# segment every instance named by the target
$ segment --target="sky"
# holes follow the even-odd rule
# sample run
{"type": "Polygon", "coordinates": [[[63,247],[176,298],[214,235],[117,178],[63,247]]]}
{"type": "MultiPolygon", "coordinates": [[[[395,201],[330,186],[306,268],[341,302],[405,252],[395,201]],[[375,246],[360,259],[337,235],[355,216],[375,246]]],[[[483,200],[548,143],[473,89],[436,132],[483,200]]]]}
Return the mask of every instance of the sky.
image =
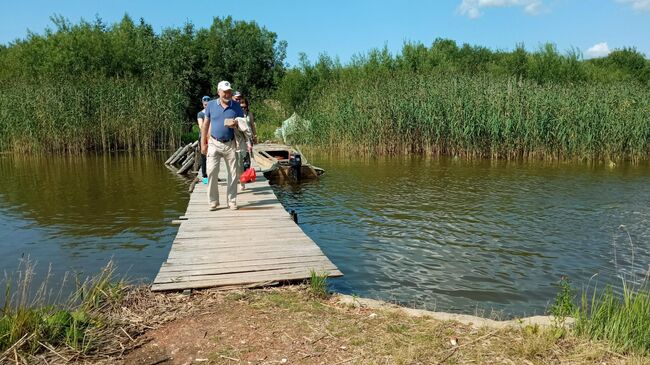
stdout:
{"type": "Polygon", "coordinates": [[[28,29],[39,34],[51,24],[50,15],[59,14],[75,23],[81,19],[92,20],[98,15],[106,23],[118,22],[126,12],[134,19],[144,18],[157,32],[167,27],[181,26],[188,21],[199,27],[208,27],[214,17],[230,15],[237,20],[255,21],[278,35],[278,39],[288,41],[286,63],[296,65],[302,51],[313,61],[323,52],[346,64],[353,55],[386,46],[392,53],[397,53],[405,42],[420,42],[428,46],[438,37],[501,50],[510,50],[522,42],[528,50],[534,50],[546,42],[554,42],[562,53],[572,48],[581,50],[585,58],[602,57],[613,49],[632,46],[650,58],[650,0],[431,0],[427,1],[411,0],[398,1],[340,0],[318,1],[270,0],[222,1],[122,0],[101,1],[97,0],[24,0],[20,1],[3,1],[0,5],[0,43],[5,44],[26,36],[28,29]]]}

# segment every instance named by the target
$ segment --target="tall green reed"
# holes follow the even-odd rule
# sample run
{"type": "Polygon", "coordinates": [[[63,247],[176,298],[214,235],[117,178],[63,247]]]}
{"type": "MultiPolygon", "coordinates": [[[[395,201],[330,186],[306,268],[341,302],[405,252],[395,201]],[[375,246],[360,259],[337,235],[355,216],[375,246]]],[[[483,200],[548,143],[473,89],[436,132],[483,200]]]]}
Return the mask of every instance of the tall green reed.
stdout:
{"type": "Polygon", "coordinates": [[[177,91],[173,83],[162,81],[147,81],[125,78],[101,78],[70,78],[41,80],[29,82],[15,80],[0,82],[0,150],[12,150],[17,152],[38,151],[74,152],[89,150],[106,151],[121,150],[144,151],[166,147],[178,143],[185,110],[186,98],[177,91]]]}
{"type": "Polygon", "coordinates": [[[402,72],[386,73],[382,72],[362,73],[351,69],[342,71],[338,78],[319,84],[298,112],[311,121],[311,128],[300,142],[329,147],[343,147],[371,153],[391,154],[412,152],[455,155],[472,157],[614,160],[619,159],[639,160],[648,158],[650,150],[650,89],[634,83],[592,84],[538,84],[532,81],[484,75],[459,75],[421,74],[402,72]]]}

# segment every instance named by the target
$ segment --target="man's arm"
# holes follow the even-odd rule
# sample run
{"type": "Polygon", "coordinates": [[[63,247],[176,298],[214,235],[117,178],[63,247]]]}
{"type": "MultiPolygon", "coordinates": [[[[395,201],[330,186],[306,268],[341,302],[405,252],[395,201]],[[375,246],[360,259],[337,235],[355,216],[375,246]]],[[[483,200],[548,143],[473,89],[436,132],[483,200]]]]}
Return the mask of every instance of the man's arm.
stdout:
{"type": "Polygon", "coordinates": [[[201,152],[203,154],[207,154],[208,138],[208,133],[210,126],[210,120],[211,119],[206,116],[203,121],[201,128],[201,133],[200,131],[201,139],[200,137],[201,152]]]}
{"type": "Polygon", "coordinates": [[[203,123],[205,115],[205,113],[203,112],[199,112],[197,115],[197,122],[200,129],[202,128],[203,123]]]}

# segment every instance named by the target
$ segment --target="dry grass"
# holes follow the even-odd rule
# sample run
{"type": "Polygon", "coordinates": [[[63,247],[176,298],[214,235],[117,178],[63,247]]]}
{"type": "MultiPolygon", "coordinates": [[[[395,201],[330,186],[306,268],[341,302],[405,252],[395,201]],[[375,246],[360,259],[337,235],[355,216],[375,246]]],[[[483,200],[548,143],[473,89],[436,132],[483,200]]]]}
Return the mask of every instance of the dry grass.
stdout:
{"type": "Polygon", "coordinates": [[[313,296],[307,287],[285,287],[280,289],[251,290],[231,292],[203,291],[189,297],[176,294],[152,294],[141,290],[123,317],[131,322],[157,328],[136,341],[139,346],[122,361],[129,364],[179,364],[195,362],[213,364],[241,363],[262,364],[285,363],[300,364],[460,364],[476,363],[523,364],[637,364],[650,363],[648,358],[617,354],[604,343],[590,341],[556,329],[533,326],[522,326],[505,329],[477,328],[450,321],[441,321],[426,317],[413,317],[387,309],[371,309],[339,304],[335,297],[320,299],[313,296]]]}
{"type": "Polygon", "coordinates": [[[616,353],[604,342],[594,342],[558,329],[534,326],[517,326],[505,329],[477,328],[451,321],[442,321],[427,317],[415,317],[390,309],[375,309],[339,303],[337,296],[322,298],[313,295],[307,286],[290,286],[280,288],[233,291],[203,290],[188,296],[177,293],[154,293],[145,287],[126,287],[120,301],[104,308],[105,325],[101,329],[102,349],[88,354],[81,354],[65,348],[54,348],[50,351],[24,357],[8,356],[7,363],[35,364],[77,363],[84,364],[281,364],[497,364],[650,364],[650,358],[616,353]]]}

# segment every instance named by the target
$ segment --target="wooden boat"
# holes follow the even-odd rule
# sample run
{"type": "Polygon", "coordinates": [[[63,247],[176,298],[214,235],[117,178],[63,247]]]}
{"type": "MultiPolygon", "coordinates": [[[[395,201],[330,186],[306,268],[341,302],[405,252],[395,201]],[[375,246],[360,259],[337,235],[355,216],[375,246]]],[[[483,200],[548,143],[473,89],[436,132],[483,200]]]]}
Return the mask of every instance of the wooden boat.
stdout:
{"type": "Polygon", "coordinates": [[[267,178],[272,179],[289,180],[298,181],[304,179],[312,179],[317,178],[324,173],[324,169],[309,164],[307,160],[301,152],[296,148],[288,145],[268,143],[258,144],[253,146],[253,158],[267,178]]]}

